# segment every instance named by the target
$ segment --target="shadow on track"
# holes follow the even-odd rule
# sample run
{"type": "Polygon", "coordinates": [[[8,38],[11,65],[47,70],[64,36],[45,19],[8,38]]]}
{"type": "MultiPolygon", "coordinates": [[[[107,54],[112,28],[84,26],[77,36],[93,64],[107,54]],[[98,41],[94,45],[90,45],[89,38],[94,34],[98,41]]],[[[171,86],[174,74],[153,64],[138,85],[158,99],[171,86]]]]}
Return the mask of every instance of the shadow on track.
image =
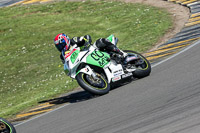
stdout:
{"type": "Polygon", "coordinates": [[[60,97],[47,100],[41,101],[38,103],[44,103],[49,102],[51,104],[58,104],[71,103],[75,103],[83,101],[94,98],[95,96],[85,91],[79,91],[77,92],[72,92],[72,93],[65,96],[62,96],[60,97]]]}
{"type": "MultiPolygon", "coordinates": [[[[81,90],[79,91],[73,92],[69,94],[67,94],[64,96],[63,96],[56,98],[51,99],[38,102],[40,103],[40,104],[48,102],[51,104],[55,104],[57,105],[67,103],[75,103],[84,101],[98,97],[100,96],[96,95],[86,92],[88,91],[81,90]]],[[[135,78],[127,78],[119,82],[117,82],[112,84],[112,88],[111,91],[125,85],[130,83],[136,80],[135,78]]]]}

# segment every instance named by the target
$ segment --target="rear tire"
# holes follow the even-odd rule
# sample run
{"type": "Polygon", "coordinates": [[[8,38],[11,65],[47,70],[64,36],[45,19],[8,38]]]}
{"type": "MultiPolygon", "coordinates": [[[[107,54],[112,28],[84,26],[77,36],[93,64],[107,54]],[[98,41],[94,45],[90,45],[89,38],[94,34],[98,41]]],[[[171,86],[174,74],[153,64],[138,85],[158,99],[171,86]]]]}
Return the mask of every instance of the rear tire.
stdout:
{"type": "Polygon", "coordinates": [[[107,94],[110,90],[110,85],[104,77],[99,74],[98,75],[98,79],[99,77],[98,81],[94,81],[94,79],[92,82],[92,78],[91,76],[81,72],[76,76],[76,79],[79,85],[85,90],[93,94],[98,95],[102,95],[107,94]],[[97,82],[99,83],[94,83],[97,82]]]}
{"type": "Polygon", "coordinates": [[[124,52],[128,53],[132,54],[130,53],[137,54],[140,58],[139,62],[140,61],[144,62],[139,65],[136,65],[136,69],[133,73],[133,77],[139,78],[143,78],[150,75],[151,71],[151,65],[149,61],[142,55],[134,51],[128,50],[124,50],[124,52]]]}

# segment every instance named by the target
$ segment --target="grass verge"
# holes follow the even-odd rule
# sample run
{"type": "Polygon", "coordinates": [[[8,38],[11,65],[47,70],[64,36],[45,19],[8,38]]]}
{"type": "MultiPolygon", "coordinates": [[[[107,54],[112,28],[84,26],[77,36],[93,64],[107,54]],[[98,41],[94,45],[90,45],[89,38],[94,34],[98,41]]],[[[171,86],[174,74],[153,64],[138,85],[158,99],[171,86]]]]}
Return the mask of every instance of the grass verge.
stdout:
{"type": "Polygon", "coordinates": [[[98,1],[94,2],[90,1],[82,2],[67,2],[64,1],[48,4],[19,6],[0,8],[0,76],[0,117],[8,118],[23,110],[36,104],[40,101],[51,98],[62,93],[65,93],[78,86],[76,82],[67,77],[64,73],[62,68],[57,67],[62,64],[59,58],[59,53],[53,45],[53,40],[56,35],[63,32],[67,34],[71,37],[76,36],[81,36],[86,34],[90,34],[94,40],[102,37],[106,37],[113,34],[119,38],[119,48],[124,49],[134,50],[139,52],[143,52],[151,47],[156,43],[159,38],[163,36],[166,31],[172,26],[172,21],[170,15],[164,10],[146,5],[109,1],[98,1]]]}

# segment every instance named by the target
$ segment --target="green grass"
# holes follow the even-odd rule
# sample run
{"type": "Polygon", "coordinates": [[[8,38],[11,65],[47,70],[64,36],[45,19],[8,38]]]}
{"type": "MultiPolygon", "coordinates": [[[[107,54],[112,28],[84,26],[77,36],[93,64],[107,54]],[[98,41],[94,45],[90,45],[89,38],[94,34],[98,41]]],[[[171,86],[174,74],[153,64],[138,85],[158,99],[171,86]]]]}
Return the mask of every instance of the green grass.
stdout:
{"type": "Polygon", "coordinates": [[[99,2],[85,1],[87,2],[58,2],[49,4],[20,6],[0,8],[0,80],[0,117],[9,118],[21,111],[36,104],[40,101],[51,98],[58,95],[69,91],[78,86],[76,82],[72,80],[63,73],[63,68],[58,66],[62,64],[59,58],[59,53],[53,45],[53,40],[56,35],[63,32],[71,37],[76,36],[81,36],[89,33],[93,39],[93,43],[97,38],[106,37],[113,34],[120,39],[118,44],[121,49],[131,49],[139,52],[143,52],[151,48],[164,33],[171,27],[172,23],[170,15],[164,10],[145,5],[116,2],[97,1],[99,2]]]}

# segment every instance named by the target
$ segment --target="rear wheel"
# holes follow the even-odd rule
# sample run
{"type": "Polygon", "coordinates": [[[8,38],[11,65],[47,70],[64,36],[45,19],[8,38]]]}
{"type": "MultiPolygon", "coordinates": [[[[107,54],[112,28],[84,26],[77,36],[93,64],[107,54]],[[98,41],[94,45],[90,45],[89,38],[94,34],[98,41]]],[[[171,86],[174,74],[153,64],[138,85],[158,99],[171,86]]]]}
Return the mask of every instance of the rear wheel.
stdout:
{"type": "Polygon", "coordinates": [[[91,76],[81,72],[76,76],[76,79],[79,85],[85,90],[93,94],[99,95],[103,95],[108,93],[110,90],[110,85],[104,77],[105,76],[99,75],[101,74],[96,73],[97,76],[95,80],[92,76],[91,76]]]}
{"type": "Polygon", "coordinates": [[[133,54],[138,56],[139,58],[139,59],[133,62],[129,63],[128,63],[126,67],[132,68],[136,68],[137,69],[133,72],[133,76],[137,78],[142,78],[150,75],[151,71],[151,65],[147,59],[145,57],[138,53],[134,51],[128,50],[124,50],[124,52],[128,53],[128,56],[134,55],[133,54]]]}

